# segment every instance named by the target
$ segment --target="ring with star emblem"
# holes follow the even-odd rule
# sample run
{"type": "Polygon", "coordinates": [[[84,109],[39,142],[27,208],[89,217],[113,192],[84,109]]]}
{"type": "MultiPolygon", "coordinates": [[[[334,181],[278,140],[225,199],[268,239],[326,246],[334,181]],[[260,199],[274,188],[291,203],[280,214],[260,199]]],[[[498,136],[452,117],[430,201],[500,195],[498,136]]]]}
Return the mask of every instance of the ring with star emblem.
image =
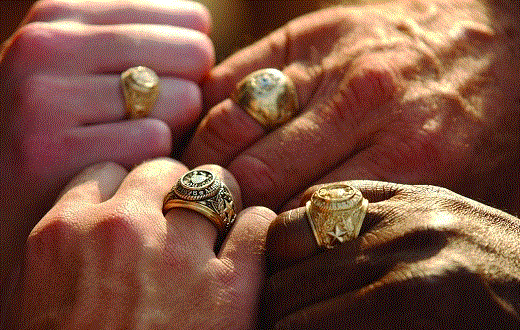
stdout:
{"type": "Polygon", "coordinates": [[[217,229],[219,235],[219,239],[223,238],[227,233],[236,219],[236,213],[232,194],[226,186],[213,172],[207,170],[198,169],[187,172],[183,175],[169,193],[165,196],[163,207],[163,214],[165,214],[173,208],[179,207],[189,209],[197,212],[203,215],[211,221],[217,229]]]}
{"type": "Polygon", "coordinates": [[[347,184],[341,183],[333,183],[322,186],[312,195],[310,200],[306,204],[306,215],[319,247],[332,248],[336,245],[350,240],[356,238],[359,234],[368,206],[368,200],[364,198],[359,190],[347,184]]]}
{"type": "Polygon", "coordinates": [[[292,81],[285,74],[278,70],[273,68],[269,68],[256,71],[248,75],[239,82],[230,98],[266,129],[272,129],[288,121],[295,113],[298,108],[296,89],[292,81]]]}

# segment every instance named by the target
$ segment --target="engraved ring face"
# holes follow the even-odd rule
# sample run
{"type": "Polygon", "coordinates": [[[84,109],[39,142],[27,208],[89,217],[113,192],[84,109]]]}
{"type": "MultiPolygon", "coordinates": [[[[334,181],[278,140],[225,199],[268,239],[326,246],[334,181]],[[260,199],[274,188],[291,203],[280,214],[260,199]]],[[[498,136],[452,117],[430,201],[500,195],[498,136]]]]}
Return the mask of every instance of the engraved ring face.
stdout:
{"type": "Polygon", "coordinates": [[[175,192],[180,198],[188,200],[202,200],[214,196],[220,188],[220,181],[212,172],[205,170],[194,170],[188,172],[181,177],[174,189],[175,192]]]}
{"type": "Polygon", "coordinates": [[[236,218],[235,205],[232,194],[225,184],[211,171],[200,169],[196,169],[186,173],[179,179],[174,187],[167,195],[164,200],[163,207],[163,213],[166,214],[173,208],[186,208],[197,212],[203,215],[213,223],[218,231],[220,241],[228,233],[236,218]]]}
{"type": "Polygon", "coordinates": [[[140,89],[143,91],[147,91],[147,90],[152,88],[159,83],[159,79],[156,73],[152,70],[148,68],[143,66],[139,66],[132,70],[130,70],[129,81],[133,84],[133,88],[140,89]]]}
{"type": "Polygon", "coordinates": [[[332,184],[319,188],[312,197],[313,203],[315,207],[331,211],[334,210],[347,210],[356,206],[363,197],[359,191],[360,190],[355,189],[348,185],[342,184],[332,184]]]}
{"type": "Polygon", "coordinates": [[[291,80],[285,74],[278,70],[273,68],[268,68],[253,72],[244,78],[237,86],[231,97],[237,104],[256,120],[265,128],[271,129],[288,121],[294,114],[298,108],[298,104],[295,86],[291,80]]]}
{"type": "Polygon", "coordinates": [[[330,248],[334,247],[336,244],[345,242],[358,236],[368,205],[368,201],[364,198],[359,190],[347,184],[329,184],[318,189],[312,196],[306,207],[307,218],[311,226],[318,245],[323,247],[330,248]]]}

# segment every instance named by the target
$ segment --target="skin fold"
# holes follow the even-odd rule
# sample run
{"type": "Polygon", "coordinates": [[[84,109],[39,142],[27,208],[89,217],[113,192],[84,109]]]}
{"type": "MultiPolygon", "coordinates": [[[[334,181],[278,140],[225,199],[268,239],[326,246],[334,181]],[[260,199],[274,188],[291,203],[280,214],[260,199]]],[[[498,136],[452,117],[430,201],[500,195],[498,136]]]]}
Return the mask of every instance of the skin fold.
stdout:
{"type": "Polygon", "coordinates": [[[351,185],[360,190],[369,201],[368,211],[359,237],[327,251],[318,248],[303,207],[280,214],[270,226],[267,241],[267,250],[269,275],[263,293],[262,313],[260,318],[265,329],[330,329],[347,328],[370,329],[492,329],[517,329],[520,325],[520,265],[518,255],[520,248],[520,219],[441,188],[432,186],[413,186],[373,181],[350,181],[351,185]]]}
{"type": "Polygon", "coordinates": [[[514,212],[517,208],[519,146],[518,133],[518,52],[511,46],[519,24],[495,7],[476,1],[399,1],[372,6],[327,8],[293,20],[271,34],[227,59],[213,69],[204,85],[204,95],[208,113],[199,125],[182,159],[189,166],[210,162],[226,166],[242,185],[245,205],[264,205],[276,210],[286,210],[296,206],[303,191],[313,184],[351,179],[367,179],[416,184],[436,184],[514,212]],[[294,81],[301,106],[292,120],[272,131],[266,131],[227,97],[235,84],[248,73],[264,67],[277,67],[294,81]]]}
{"type": "Polygon", "coordinates": [[[218,329],[278,328],[282,329],[395,328],[440,329],[450,328],[519,328],[520,220],[512,215],[520,211],[519,164],[520,37],[517,6],[511,1],[403,1],[355,7],[341,6],[328,7],[297,18],[215,66],[215,55],[210,37],[211,21],[207,8],[190,1],[119,1],[41,0],[34,5],[19,28],[4,45],[0,59],[0,182],[5,195],[0,236],[1,323],[11,329],[57,328],[218,329]],[[370,202],[360,237],[329,251],[318,250],[301,204],[308,200],[318,183],[352,180],[370,202]],[[216,228],[199,213],[177,208],[162,214],[163,198],[183,173],[196,166],[215,171],[234,195],[239,217],[220,249],[215,252],[216,228]],[[272,130],[265,129],[229,98],[237,82],[255,70],[269,67],[279,68],[295,82],[300,106],[291,120],[272,130]],[[154,68],[162,82],[158,103],[147,119],[127,120],[119,84],[119,73],[137,64],[154,68]]]}

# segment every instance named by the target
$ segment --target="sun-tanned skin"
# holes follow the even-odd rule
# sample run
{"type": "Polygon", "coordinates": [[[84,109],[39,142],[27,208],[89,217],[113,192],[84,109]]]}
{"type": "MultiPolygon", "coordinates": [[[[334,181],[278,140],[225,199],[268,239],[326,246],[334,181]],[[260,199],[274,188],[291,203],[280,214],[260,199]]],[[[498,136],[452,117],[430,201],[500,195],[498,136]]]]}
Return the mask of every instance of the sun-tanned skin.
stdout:
{"type": "Polygon", "coordinates": [[[520,58],[513,44],[518,42],[518,24],[506,10],[468,0],[464,1],[396,1],[374,6],[328,8],[294,20],[255,44],[235,54],[213,69],[204,87],[206,106],[211,106],[182,158],[190,167],[207,161],[227,166],[241,184],[246,205],[265,205],[274,209],[286,209],[296,206],[300,194],[312,184],[349,179],[371,179],[396,182],[437,184],[513,212],[518,211],[519,113],[518,108],[520,91],[517,79],[520,58]],[[295,82],[301,106],[297,116],[277,130],[266,132],[228,97],[236,82],[248,73],[263,67],[280,68],[295,82]]]}

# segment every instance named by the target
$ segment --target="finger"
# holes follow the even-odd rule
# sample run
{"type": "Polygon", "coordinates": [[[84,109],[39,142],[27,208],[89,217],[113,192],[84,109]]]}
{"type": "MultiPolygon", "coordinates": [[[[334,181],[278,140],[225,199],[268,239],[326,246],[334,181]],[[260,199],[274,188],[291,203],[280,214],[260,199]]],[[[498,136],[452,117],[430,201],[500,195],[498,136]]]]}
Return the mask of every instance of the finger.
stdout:
{"type": "MultiPolygon", "coordinates": [[[[380,279],[392,269],[397,274],[388,278],[402,280],[417,274],[409,269],[401,269],[405,264],[427,262],[443,250],[449,242],[451,236],[458,235],[455,231],[441,231],[427,227],[427,224],[421,222],[421,215],[410,220],[409,215],[412,210],[403,204],[397,207],[398,211],[391,207],[381,207],[382,216],[380,222],[365,234],[358,239],[344,243],[329,251],[317,254],[299,263],[292,265],[273,275],[269,280],[266,291],[270,301],[276,301],[278,295],[284,296],[284,303],[277,306],[272,306],[271,312],[283,314],[321,300],[325,300],[343,293],[357,290],[363,287],[370,286],[380,279]]],[[[435,262],[435,274],[451,266],[435,262]]],[[[385,201],[375,204],[384,205],[385,201]]],[[[431,269],[432,265],[428,264],[427,269],[431,269]]],[[[426,267],[420,274],[427,272],[426,267]]]]}
{"type": "Polygon", "coordinates": [[[166,124],[156,119],[146,118],[144,119],[81,127],[68,130],[62,140],[57,142],[55,147],[48,151],[56,155],[49,154],[48,158],[54,156],[62,159],[69,168],[77,168],[95,162],[110,160],[125,166],[131,166],[148,159],[170,155],[172,139],[170,129],[166,124]],[[73,159],[67,159],[66,155],[76,154],[73,159]]]}
{"type": "Polygon", "coordinates": [[[112,197],[115,192],[119,187],[121,183],[128,173],[125,168],[115,163],[109,162],[104,162],[89,166],[78,174],[65,186],[57,199],[57,203],[78,203],[82,202],[93,203],[100,203],[107,200],[112,197]]]}
{"type": "MultiPolygon", "coordinates": [[[[279,214],[270,226],[267,237],[266,253],[268,257],[270,271],[276,271],[294,264],[301,260],[306,259],[322,251],[318,246],[313,232],[306,214],[305,206],[279,214]]],[[[392,207],[382,202],[390,198],[399,192],[408,188],[406,186],[390,183],[362,180],[364,181],[346,181],[344,182],[360,190],[363,196],[369,200],[368,208],[361,228],[360,235],[372,229],[376,224],[382,220],[392,207]]],[[[309,188],[309,192],[307,199],[320,186],[309,188]]]]}
{"type": "MultiPolygon", "coordinates": [[[[438,254],[448,243],[449,232],[441,232],[426,228],[422,228],[411,221],[406,221],[399,223],[400,217],[389,215],[386,219],[386,224],[381,223],[359,239],[344,243],[329,251],[317,254],[310,258],[289,267],[271,276],[266,287],[266,296],[272,304],[270,311],[272,315],[286,315],[294,311],[317,301],[326,300],[344,293],[358,290],[364,287],[370,287],[385,275],[391,280],[399,281],[416,274],[408,269],[401,269],[403,265],[425,261],[438,254]],[[283,303],[276,305],[275,301],[283,296],[283,303]],[[386,274],[391,270],[397,274],[392,276],[386,274]],[[410,224],[406,228],[405,223],[410,224]]],[[[436,262],[435,267],[441,269],[448,266],[436,262]]],[[[391,213],[390,208],[383,212],[391,213]]],[[[404,213],[410,213],[407,209],[404,213]]]]}
{"type": "Polygon", "coordinates": [[[162,212],[162,205],[164,198],[174,185],[180,176],[186,172],[187,168],[181,163],[175,160],[168,158],[157,158],[145,162],[137,166],[129,173],[121,184],[114,197],[115,198],[123,200],[132,198],[137,200],[141,203],[146,203],[151,206],[159,212],[162,212]]]}
{"type": "MultiPolygon", "coordinates": [[[[108,75],[65,76],[59,77],[52,75],[33,75],[26,84],[27,88],[23,95],[25,106],[31,110],[31,121],[37,123],[40,129],[48,126],[52,128],[56,127],[56,118],[59,118],[60,125],[73,127],[77,126],[119,121],[126,117],[125,104],[120,85],[120,75],[108,75]]],[[[168,124],[173,132],[177,132],[179,137],[188,130],[199,117],[202,105],[201,94],[198,85],[191,81],[161,76],[157,103],[147,117],[159,119],[168,124]]]]}
{"type": "MultiPolygon", "coordinates": [[[[302,261],[324,251],[324,249],[318,246],[315,236],[313,232],[307,216],[305,206],[281,213],[272,223],[269,229],[267,238],[266,251],[268,270],[269,273],[273,273],[302,261]]],[[[361,228],[360,235],[366,232],[381,220],[379,204],[369,204],[369,206],[361,228]]],[[[358,241],[358,238],[353,241],[358,241]]]]}
{"type": "Polygon", "coordinates": [[[121,1],[117,2],[111,1],[103,1],[87,2],[79,0],[77,1],[39,1],[33,6],[25,19],[25,23],[41,21],[74,20],[93,25],[138,24],[146,24],[169,25],[182,27],[197,30],[204,33],[209,33],[211,22],[210,14],[206,8],[198,2],[184,1],[121,1]]]}
{"type": "MultiPolygon", "coordinates": [[[[219,232],[215,224],[205,216],[195,211],[184,208],[175,207],[168,211],[166,218],[170,227],[172,227],[171,234],[168,239],[174,248],[184,251],[180,253],[173,253],[174,255],[185,254],[193,255],[195,260],[199,260],[205,262],[211,258],[215,258],[215,249],[219,232]]],[[[214,173],[229,190],[233,198],[234,208],[236,213],[240,212],[242,208],[240,189],[232,174],[220,166],[214,165],[203,165],[196,168],[208,170],[214,173]]]]}
{"type": "MultiPolygon", "coordinates": [[[[376,144],[354,155],[331,171],[315,181],[314,184],[320,184],[339,181],[352,180],[393,181],[397,181],[401,183],[418,184],[425,182],[435,183],[440,176],[434,174],[433,168],[428,157],[420,152],[417,144],[411,149],[412,143],[408,145],[403,153],[406,144],[403,139],[402,141],[393,140],[394,143],[384,144],[376,144]]],[[[398,193],[409,189],[409,186],[384,183],[379,187],[374,190],[369,189],[366,193],[373,196],[367,199],[377,201],[381,198],[386,199],[391,198],[392,193],[398,193]],[[378,192],[377,189],[382,189],[389,195],[378,192]]],[[[286,203],[282,209],[290,209],[304,204],[310,197],[315,189],[311,188],[303,193],[298,194],[292,197],[290,201],[286,203]]]]}
{"type": "MultiPolygon", "coordinates": [[[[205,161],[226,166],[235,156],[260,139],[268,132],[241,107],[229,99],[227,99],[212,108],[198,126],[183,156],[183,160],[191,166],[195,166],[205,161]]],[[[320,71],[308,68],[299,63],[293,63],[282,71],[294,84],[300,108],[304,108],[319,81],[320,71]]],[[[297,112],[298,108],[293,110],[297,112]]]]}
{"type": "MultiPolygon", "coordinates": [[[[252,45],[241,50],[224,61],[212,70],[209,78],[204,85],[204,98],[207,102],[207,105],[211,107],[229,97],[230,92],[240,80],[248,74],[256,70],[269,67],[281,69],[293,62],[299,62],[310,68],[316,68],[320,61],[319,55],[328,53],[334,41],[335,37],[346,32],[345,18],[341,15],[342,9],[327,9],[307,15],[289,23],[252,45]]],[[[297,80],[297,76],[292,78],[297,80]]]]}
{"type": "Polygon", "coordinates": [[[77,283],[77,276],[80,271],[81,263],[78,259],[78,243],[82,241],[78,229],[83,225],[67,221],[65,217],[56,216],[51,213],[42,219],[33,230],[27,239],[24,258],[23,271],[19,279],[18,306],[14,305],[11,307],[15,313],[20,313],[19,317],[14,317],[11,321],[18,324],[15,328],[39,328],[43,327],[44,320],[52,319],[58,323],[62,320],[67,319],[72,311],[72,301],[75,294],[74,289],[77,283]]]}
{"type": "Polygon", "coordinates": [[[267,324],[272,326],[273,322],[315,303],[321,301],[325,301],[346,292],[356,291],[380,279],[393,265],[395,261],[388,259],[380,259],[376,261],[359,253],[358,243],[349,242],[344,254],[336,258],[326,258],[335,252],[326,252],[324,257],[320,255],[313,259],[304,261],[293,268],[289,268],[270,276],[265,285],[262,306],[262,314],[267,324]],[[305,268],[318,266],[321,272],[306,273],[305,268]]]}
{"type": "Polygon", "coordinates": [[[233,159],[235,155],[244,149],[251,143],[264,135],[264,130],[252,117],[248,115],[233,102],[228,99],[211,109],[199,124],[188,145],[184,151],[182,157],[183,162],[190,166],[196,166],[208,162],[225,166],[233,159]]]}
{"type": "Polygon", "coordinates": [[[241,153],[227,167],[235,176],[243,188],[243,198],[246,205],[263,205],[277,210],[293,196],[316,181],[359,150],[372,145],[371,136],[392,120],[391,110],[384,107],[389,107],[397,86],[394,80],[394,75],[389,69],[382,67],[376,69],[372,60],[360,57],[352,63],[352,71],[346,74],[345,81],[341,82],[338,90],[327,96],[326,100],[321,99],[314,103],[310,103],[302,113],[279,129],[273,131],[241,153]],[[271,194],[275,190],[278,194],[271,194]],[[359,117],[363,116],[362,122],[359,117]]]}
{"type": "Polygon", "coordinates": [[[21,27],[10,42],[12,43],[6,56],[6,61],[13,61],[13,70],[23,73],[29,73],[36,70],[43,73],[64,74],[120,72],[134,66],[143,65],[151,68],[161,75],[170,75],[186,79],[197,81],[204,77],[214,62],[214,53],[213,46],[209,37],[197,31],[176,27],[160,25],[122,25],[94,26],[71,22],[47,23],[35,22],[21,27]],[[27,66],[26,61],[19,61],[18,58],[33,59],[33,65],[27,66]]]}
{"type": "MultiPolygon", "coordinates": [[[[252,207],[241,212],[223,244],[218,257],[227,271],[232,270],[233,278],[234,295],[243,307],[239,310],[246,311],[257,311],[257,298],[264,275],[264,259],[265,241],[268,225],[275,218],[276,214],[270,210],[262,207],[252,207]]],[[[252,327],[254,323],[250,316],[255,314],[250,312],[249,315],[236,315],[237,320],[244,320],[249,321],[240,328],[248,328],[252,327]]]]}

